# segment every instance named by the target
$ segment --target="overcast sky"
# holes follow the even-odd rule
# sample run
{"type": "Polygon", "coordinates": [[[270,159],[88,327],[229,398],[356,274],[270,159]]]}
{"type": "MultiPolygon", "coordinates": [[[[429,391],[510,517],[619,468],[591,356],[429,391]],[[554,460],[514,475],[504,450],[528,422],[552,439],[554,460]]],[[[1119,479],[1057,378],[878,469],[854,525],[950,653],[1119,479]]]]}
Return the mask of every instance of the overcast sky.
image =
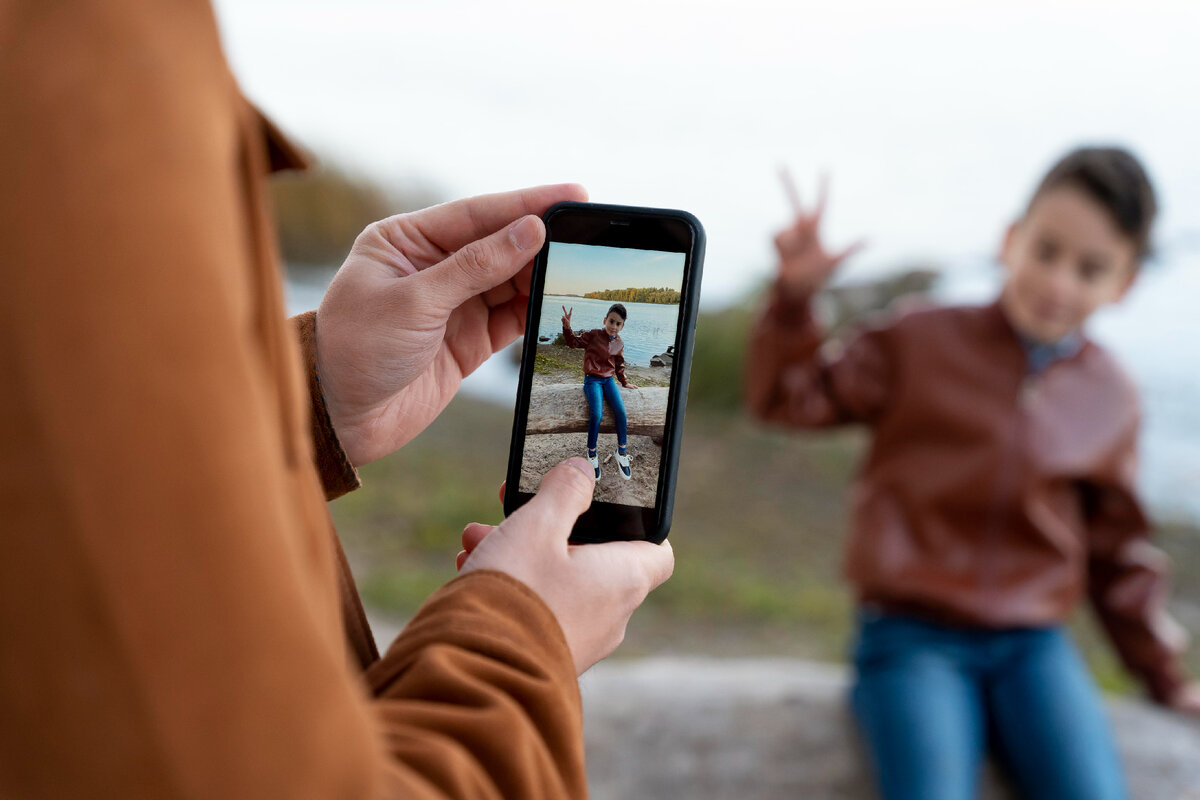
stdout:
{"type": "Polygon", "coordinates": [[[989,255],[1039,175],[1063,150],[1083,142],[1116,142],[1132,146],[1149,165],[1164,200],[1160,238],[1172,246],[1200,247],[1200,4],[1149,2],[1108,12],[1092,2],[708,2],[504,3],[439,0],[435,2],[221,0],[216,5],[230,59],[247,92],[300,141],[384,181],[432,183],[449,197],[566,180],[583,182],[597,201],[683,208],[696,214],[709,231],[704,302],[720,304],[766,274],[772,263],[770,236],[790,213],[776,173],[780,164],[790,165],[807,200],[822,169],[834,179],[826,233],[833,247],[866,235],[871,246],[851,265],[851,275],[926,259],[948,264],[989,255]]]}
{"type": "Polygon", "coordinates": [[[596,291],[631,288],[671,288],[681,292],[685,254],[645,250],[553,242],[550,247],[545,286],[545,294],[583,294],[596,291]]]}

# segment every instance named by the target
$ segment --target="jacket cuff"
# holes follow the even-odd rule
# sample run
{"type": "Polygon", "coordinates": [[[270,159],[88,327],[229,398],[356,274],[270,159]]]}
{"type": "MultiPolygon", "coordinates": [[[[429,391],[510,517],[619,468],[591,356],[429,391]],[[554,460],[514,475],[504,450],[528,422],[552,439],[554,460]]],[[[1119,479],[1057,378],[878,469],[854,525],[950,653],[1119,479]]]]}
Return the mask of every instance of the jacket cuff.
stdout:
{"type": "Polygon", "coordinates": [[[536,671],[549,673],[557,683],[571,687],[570,693],[579,701],[578,685],[573,658],[559,622],[544,600],[524,583],[501,571],[481,569],[456,577],[428,598],[386,653],[384,661],[391,661],[394,670],[402,671],[406,660],[402,654],[420,649],[414,645],[434,640],[453,643],[460,647],[509,661],[515,658],[538,666],[536,671]]]}
{"type": "Polygon", "coordinates": [[[554,613],[529,587],[505,573],[480,569],[454,579],[429,598],[383,656],[364,673],[368,689],[379,701],[416,702],[422,707],[422,724],[440,735],[466,744],[476,762],[487,765],[493,776],[516,770],[525,775],[516,787],[498,783],[496,796],[529,797],[586,797],[582,704],[572,656],[554,613]]]}
{"type": "Polygon", "coordinates": [[[769,299],[769,308],[781,314],[810,314],[812,301],[815,295],[814,293],[802,292],[798,293],[787,289],[781,281],[777,280],[770,286],[769,299]]]}
{"type": "Polygon", "coordinates": [[[316,361],[316,311],[309,311],[291,318],[301,347],[312,410],[310,425],[315,455],[315,463],[322,482],[327,500],[333,500],[361,486],[361,478],[342,447],[335,431],[324,402],[316,361]]]}
{"type": "Polygon", "coordinates": [[[770,291],[766,310],[763,318],[784,357],[792,361],[805,360],[813,355],[822,345],[824,337],[813,310],[813,295],[788,292],[777,282],[770,291]]]}

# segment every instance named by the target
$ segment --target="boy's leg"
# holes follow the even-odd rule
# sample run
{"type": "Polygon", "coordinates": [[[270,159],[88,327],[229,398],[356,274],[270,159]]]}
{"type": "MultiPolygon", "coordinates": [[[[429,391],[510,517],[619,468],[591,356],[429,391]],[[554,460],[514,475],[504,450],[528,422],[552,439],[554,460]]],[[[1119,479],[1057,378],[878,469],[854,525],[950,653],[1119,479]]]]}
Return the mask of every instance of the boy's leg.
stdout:
{"type": "Polygon", "coordinates": [[[590,376],[585,376],[583,389],[589,410],[587,445],[587,455],[595,472],[596,480],[600,479],[600,470],[597,450],[598,434],[603,411],[603,404],[601,382],[590,376]]]}
{"type": "Polygon", "coordinates": [[[999,754],[1026,797],[1065,800],[1124,800],[1128,797],[1119,755],[1101,697],[1066,633],[1056,628],[1023,632],[1011,661],[998,671],[988,695],[999,754]]]}
{"type": "Polygon", "coordinates": [[[976,796],[985,747],[985,726],[982,691],[965,647],[953,640],[957,632],[950,631],[945,638],[936,627],[899,618],[865,616],[861,624],[856,656],[856,680],[851,697],[882,800],[970,800],[976,796]]]}
{"type": "Polygon", "coordinates": [[[619,447],[624,449],[627,443],[627,419],[626,410],[615,378],[610,377],[602,383],[605,398],[613,412],[619,447]]]}
{"type": "Polygon", "coordinates": [[[618,450],[616,456],[616,460],[622,477],[630,480],[632,476],[630,464],[626,451],[627,439],[627,416],[621,395],[615,378],[610,377],[603,384],[605,398],[613,412],[618,441],[618,450]]]}

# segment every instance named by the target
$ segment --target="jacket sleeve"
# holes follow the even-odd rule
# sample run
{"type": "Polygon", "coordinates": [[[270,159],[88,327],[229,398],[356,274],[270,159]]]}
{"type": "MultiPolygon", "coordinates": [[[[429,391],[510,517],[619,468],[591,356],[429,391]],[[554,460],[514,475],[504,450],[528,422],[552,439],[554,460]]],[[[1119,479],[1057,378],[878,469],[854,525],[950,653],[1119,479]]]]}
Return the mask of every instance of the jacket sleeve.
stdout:
{"type": "Polygon", "coordinates": [[[395,769],[396,797],[579,798],[587,795],[582,744],[582,710],[570,654],[557,622],[545,604],[525,586],[502,573],[486,571],[459,577],[430,598],[367,676],[395,769]],[[413,787],[427,783],[437,790],[412,796],[413,787]]]}
{"type": "Polygon", "coordinates": [[[562,330],[564,341],[568,347],[575,348],[586,348],[585,338],[587,334],[585,332],[584,336],[577,336],[567,323],[563,322],[562,330]]]}
{"type": "Polygon", "coordinates": [[[1166,555],[1150,543],[1150,527],[1138,501],[1135,488],[1137,425],[1135,418],[1108,470],[1082,485],[1081,489],[1089,536],[1088,593],[1096,614],[1126,667],[1144,682],[1152,698],[1161,703],[1187,681],[1179,660],[1187,642],[1187,632],[1169,616],[1166,607],[1168,588],[1168,563],[1166,555]]]}
{"type": "Polygon", "coordinates": [[[579,696],[570,654],[551,612],[524,586],[496,574],[473,572],[436,595],[367,680],[346,659],[325,501],[309,450],[297,349],[285,321],[262,193],[266,159],[259,124],[224,65],[211,9],[201,2],[68,2],[6,6],[0,31],[0,276],[0,505],[5,546],[0,568],[0,797],[188,797],[475,798],[584,796],[579,696]]]}
{"type": "Polygon", "coordinates": [[[628,386],[626,374],[626,363],[623,354],[623,347],[621,352],[613,356],[615,375],[619,383],[623,386],[628,386]]]}
{"type": "Polygon", "coordinates": [[[866,330],[855,335],[838,354],[830,354],[823,345],[823,333],[815,320],[810,297],[790,297],[777,286],[769,292],[767,305],[753,329],[746,358],[745,387],[749,411],[761,420],[796,427],[817,427],[859,422],[872,423],[883,410],[890,387],[891,368],[886,339],[886,329],[866,330]]]}

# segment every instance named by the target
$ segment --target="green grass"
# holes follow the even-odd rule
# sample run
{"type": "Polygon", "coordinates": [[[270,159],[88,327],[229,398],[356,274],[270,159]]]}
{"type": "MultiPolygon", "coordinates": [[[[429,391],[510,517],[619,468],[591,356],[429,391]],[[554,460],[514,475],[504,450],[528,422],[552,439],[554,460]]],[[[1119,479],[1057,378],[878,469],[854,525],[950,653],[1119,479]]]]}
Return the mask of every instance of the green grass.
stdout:
{"type": "Polygon", "coordinates": [[[584,375],[582,364],[564,360],[545,352],[538,352],[535,357],[534,366],[535,373],[549,375],[554,375],[567,371],[578,376],[581,382],[584,375]]]}

